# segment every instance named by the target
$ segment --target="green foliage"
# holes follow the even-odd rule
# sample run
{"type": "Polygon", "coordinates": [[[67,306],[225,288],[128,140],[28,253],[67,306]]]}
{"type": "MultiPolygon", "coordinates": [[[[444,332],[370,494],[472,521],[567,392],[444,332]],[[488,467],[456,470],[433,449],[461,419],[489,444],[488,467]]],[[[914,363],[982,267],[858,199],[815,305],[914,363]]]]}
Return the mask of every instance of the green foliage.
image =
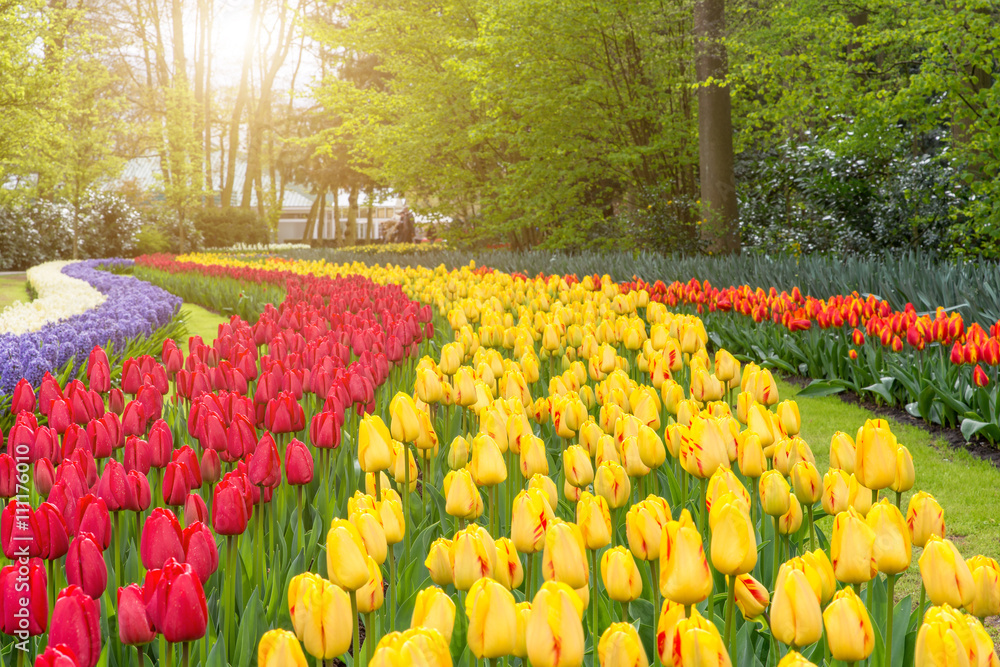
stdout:
{"type": "Polygon", "coordinates": [[[194,227],[201,235],[204,246],[210,248],[230,247],[238,243],[249,244],[263,244],[269,241],[270,233],[267,223],[256,211],[242,208],[213,208],[202,208],[194,214],[194,227]]]}
{"type": "Polygon", "coordinates": [[[272,284],[262,284],[244,283],[233,278],[207,277],[199,273],[171,273],[136,264],[133,274],[140,279],[158,286],[180,297],[186,301],[227,316],[235,314],[252,323],[256,321],[268,303],[280,304],[285,298],[285,287],[272,284]]]}

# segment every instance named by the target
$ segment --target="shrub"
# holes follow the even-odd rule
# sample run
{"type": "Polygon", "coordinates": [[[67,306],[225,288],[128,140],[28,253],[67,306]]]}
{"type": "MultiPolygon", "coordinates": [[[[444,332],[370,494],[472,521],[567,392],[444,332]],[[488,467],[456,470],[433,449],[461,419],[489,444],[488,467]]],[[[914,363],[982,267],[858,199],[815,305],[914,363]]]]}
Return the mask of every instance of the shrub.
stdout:
{"type": "Polygon", "coordinates": [[[37,230],[29,217],[25,215],[22,208],[0,208],[0,270],[9,271],[18,271],[25,270],[36,264],[40,263],[41,251],[41,240],[37,230]]]}
{"type": "Polygon", "coordinates": [[[230,247],[238,243],[249,244],[260,244],[269,242],[270,231],[265,220],[254,211],[240,208],[205,208],[196,213],[193,220],[195,228],[200,234],[205,247],[230,247]]]}
{"type": "Polygon", "coordinates": [[[82,209],[80,229],[81,256],[89,258],[114,257],[129,257],[137,254],[138,235],[142,225],[141,214],[120,196],[105,192],[89,192],[86,197],[82,209]]]}

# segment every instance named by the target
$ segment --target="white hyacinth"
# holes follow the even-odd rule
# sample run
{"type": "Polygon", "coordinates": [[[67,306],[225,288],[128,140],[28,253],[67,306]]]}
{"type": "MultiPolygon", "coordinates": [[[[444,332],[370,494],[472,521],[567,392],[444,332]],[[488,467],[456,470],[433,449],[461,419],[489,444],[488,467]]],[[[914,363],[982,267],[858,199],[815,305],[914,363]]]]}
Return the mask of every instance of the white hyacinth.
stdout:
{"type": "Polygon", "coordinates": [[[27,279],[37,294],[37,298],[27,303],[18,301],[0,311],[0,334],[7,333],[20,334],[39,330],[44,326],[85,312],[99,306],[105,302],[107,297],[85,281],[65,275],[61,271],[63,267],[73,262],[61,261],[52,261],[35,266],[27,271],[27,279]]]}

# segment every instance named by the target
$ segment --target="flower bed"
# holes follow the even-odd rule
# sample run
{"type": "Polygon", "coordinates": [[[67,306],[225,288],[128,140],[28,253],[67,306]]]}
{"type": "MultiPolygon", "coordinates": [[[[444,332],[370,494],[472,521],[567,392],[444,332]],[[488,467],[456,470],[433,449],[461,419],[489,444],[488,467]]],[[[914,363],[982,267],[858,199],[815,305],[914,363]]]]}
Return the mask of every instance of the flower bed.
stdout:
{"type": "Polygon", "coordinates": [[[89,309],[44,325],[40,329],[20,334],[8,333],[0,334],[0,395],[9,395],[22,377],[37,386],[46,372],[75,373],[94,345],[109,346],[111,354],[124,352],[129,342],[149,335],[170,323],[178,312],[182,300],[159,288],[126,275],[118,275],[98,269],[112,261],[130,264],[130,260],[90,260],[64,264],[59,271],[74,284],[83,283],[100,295],[103,300],[89,309]]]}
{"type": "Polygon", "coordinates": [[[106,296],[85,281],[69,276],[62,269],[73,262],[53,261],[30,268],[26,273],[27,280],[37,295],[31,302],[16,302],[0,312],[0,335],[7,334],[19,335],[31,331],[36,331],[48,324],[81,314],[104,303],[106,296]]]}

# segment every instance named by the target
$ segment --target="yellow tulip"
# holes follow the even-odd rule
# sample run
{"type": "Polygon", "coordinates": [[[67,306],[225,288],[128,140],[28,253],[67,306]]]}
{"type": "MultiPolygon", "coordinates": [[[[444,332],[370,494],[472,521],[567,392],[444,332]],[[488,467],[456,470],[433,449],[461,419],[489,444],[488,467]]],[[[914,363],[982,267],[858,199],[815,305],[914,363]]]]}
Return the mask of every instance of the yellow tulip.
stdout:
{"type": "Polygon", "coordinates": [[[557,581],[565,583],[575,590],[589,584],[589,569],[585,543],[580,527],[575,524],[556,520],[549,524],[545,534],[542,564],[543,577],[547,581],[557,581]]]}
{"type": "Polygon", "coordinates": [[[965,615],[964,619],[972,635],[976,649],[976,655],[975,657],[978,667],[996,667],[1000,666],[1000,660],[996,653],[993,640],[979,619],[971,615],[965,615]]]}
{"type": "Polygon", "coordinates": [[[718,630],[711,621],[703,618],[696,609],[692,609],[691,617],[677,621],[670,646],[670,663],[676,667],[732,667],[730,657],[718,630]]]}
{"type": "Polygon", "coordinates": [[[902,493],[908,491],[914,486],[915,480],[915,472],[912,457],[908,449],[904,446],[900,445],[896,452],[896,473],[895,478],[890,488],[898,493],[902,493]]]}
{"type": "Polygon", "coordinates": [[[600,574],[608,596],[613,600],[621,602],[630,602],[639,598],[642,592],[642,579],[631,552],[622,547],[618,546],[605,551],[600,562],[600,574]]]}
{"type": "Polygon", "coordinates": [[[627,504],[631,493],[631,483],[623,467],[611,461],[606,461],[598,466],[595,476],[594,486],[595,492],[606,500],[610,508],[617,509],[627,504]]]}
{"type": "Polygon", "coordinates": [[[821,604],[827,604],[837,589],[837,582],[831,561],[823,549],[817,549],[812,552],[804,552],[801,557],[803,562],[814,569],[819,575],[821,586],[821,594],[820,598],[821,604]]]}
{"type": "Polygon", "coordinates": [[[873,498],[873,494],[872,490],[862,485],[854,473],[849,478],[849,491],[848,498],[850,506],[862,516],[866,516],[872,506],[873,498]]]}
{"type": "Polygon", "coordinates": [[[651,494],[647,499],[633,505],[626,514],[626,534],[629,546],[633,555],[637,558],[648,561],[660,559],[660,545],[663,528],[672,515],[669,506],[665,500],[657,496],[651,494]]]}
{"type": "Polygon", "coordinates": [[[469,461],[470,447],[468,440],[464,437],[460,435],[454,438],[449,447],[448,458],[448,466],[453,470],[465,468],[469,461]]]}
{"type": "Polygon", "coordinates": [[[758,436],[761,445],[765,452],[774,444],[780,435],[775,426],[775,419],[773,414],[768,410],[766,406],[760,403],[753,403],[747,410],[747,426],[750,431],[758,436]]]}
{"type": "Polygon", "coordinates": [[[418,411],[412,397],[402,392],[398,392],[391,400],[389,408],[391,417],[390,432],[393,438],[402,442],[414,442],[420,433],[420,422],[417,415],[418,411]]]}
{"type": "Polygon", "coordinates": [[[823,485],[820,479],[818,471],[813,463],[804,460],[796,463],[792,468],[792,485],[796,497],[802,505],[810,506],[820,500],[823,494],[823,485]]]}
{"type": "Polygon", "coordinates": [[[849,497],[851,476],[843,470],[832,469],[823,476],[823,488],[821,501],[823,509],[828,515],[834,516],[850,508],[849,497]]]}
{"type": "Polygon", "coordinates": [[[789,499],[789,510],[778,518],[778,532],[783,535],[791,535],[797,532],[801,526],[803,519],[803,514],[801,506],[797,498],[794,494],[790,494],[789,499]]]}
{"type": "Polygon", "coordinates": [[[454,582],[454,574],[455,558],[453,541],[442,537],[435,540],[430,546],[428,555],[425,561],[425,565],[433,582],[439,586],[448,586],[454,582]]]}
{"type": "Polygon", "coordinates": [[[629,436],[621,443],[622,461],[622,465],[625,469],[628,476],[632,478],[640,478],[649,474],[650,470],[643,462],[639,450],[638,441],[636,436],[629,436]]]}
{"type": "Polygon", "coordinates": [[[972,602],[967,607],[969,613],[980,618],[1000,614],[1000,567],[994,559],[979,555],[971,558],[966,561],[973,577],[974,585],[974,594],[972,602]]]}
{"type": "Polygon", "coordinates": [[[838,513],[834,521],[831,540],[831,560],[836,578],[840,582],[850,584],[860,584],[871,580],[878,573],[874,550],[876,533],[852,507],[845,512],[838,513]]]}
{"type": "Polygon", "coordinates": [[[728,493],[736,496],[742,501],[742,505],[748,508],[750,507],[750,495],[746,488],[731,469],[720,468],[712,476],[707,483],[706,504],[707,508],[710,512],[719,498],[728,493]]]}
{"type": "Polygon", "coordinates": [[[478,400],[475,377],[473,370],[466,366],[461,366],[456,372],[452,380],[453,396],[454,403],[459,406],[466,408],[473,406],[478,400]]]}
{"type": "Polygon", "coordinates": [[[614,623],[606,629],[600,639],[598,646],[599,664],[603,667],[648,667],[649,663],[641,641],[635,628],[627,622],[614,623]]]}
{"type": "Polygon", "coordinates": [[[849,434],[839,431],[834,433],[831,439],[829,463],[829,467],[833,469],[841,469],[850,474],[855,472],[856,453],[856,449],[854,441],[849,434]]]}
{"type": "Polygon", "coordinates": [[[748,424],[749,417],[751,408],[756,402],[752,394],[746,391],[742,391],[737,394],[736,411],[736,416],[739,422],[745,425],[748,424]]]}
{"type": "Polygon", "coordinates": [[[373,509],[358,510],[348,518],[358,531],[364,543],[367,553],[380,565],[386,560],[388,545],[384,529],[381,524],[379,514],[373,509]]]}
{"type": "Polygon", "coordinates": [[[550,507],[558,507],[558,491],[552,478],[545,475],[537,474],[528,479],[528,489],[537,489],[542,491],[549,502],[550,507]]]}
{"type": "Polygon", "coordinates": [[[898,447],[895,435],[891,433],[888,426],[868,420],[862,428],[856,443],[855,475],[862,486],[874,490],[880,490],[891,486],[896,476],[896,451],[898,447]]]}
{"type": "Polygon", "coordinates": [[[581,495],[576,507],[576,519],[587,548],[591,550],[597,550],[610,544],[612,528],[609,508],[606,500],[601,496],[597,496],[585,491],[581,495]]]}
{"type": "Polygon", "coordinates": [[[742,440],[738,441],[738,462],[741,473],[746,477],[755,479],[760,477],[767,468],[767,462],[759,436],[756,433],[745,431],[742,440]]]}
{"type": "Polygon", "coordinates": [[[381,608],[384,602],[384,593],[385,591],[383,579],[379,565],[370,555],[367,562],[368,570],[368,579],[364,585],[356,591],[358,611],[363,614],[371,613],[381,608]]]}
{"type": "Polygon", "coordinates": [[[572,445],[564,450],[563,455],[563,469],[565,473],[567,482],[576,487],[581,488],[588,486],[594,479],[594,470],[592,462],[586,449],[579,445],[572,445]]]}
{"type": "Polygon", "coordinates": [[[532,434],[527,436],[521,441],[520,464],[520,470],[522,475],[525,479],[529,479],[536,474],[549,475],[549,465],[547,457],[545,444],[543,440],[532,434]]]}
{"type": "Polygon", "coordinates": [[[667,599],[663,601],[657,623],[655,647],[661,661],[665,665],[670,664],[674,636],[676,631],[677,623],[685,618],[685,606],[667,599]]]}
{"type": "Polygon", "coordinates": [[[441,633],[446,642],[450,642],[453,632],[456,613],[456,606],[454,602],[440,587],[427,587],[418,592],[414,602],[414,607],[411,619],[411,627],[423,627],[435,629],[441,633]]]}
{"type": "Polygon", "coordinates": [[[486,529],[474,524],[456,533],[454,541],[454,584],[458,590],[468,591],[475,582],[484,577],[492,577],[495,569],[497,552],[494,541],[486,529]]]}
{"type": "Polygon", "coordinates": [[[724,349],[720,349],[716,352],[715,359],[715,373],[718,378],[724,382],[728,383],[732,381],[738,382],[740,373],[740,362],[730,353],[724,349]]]}
{"type": "Polygon", "coordinates": [[[884,499],[872,507],[865,520],[875,533],[874,554],[878,570],[887,574],[898,574],[908,570],[911,561],[912,553],[910,535],[905,521],[898,508],[887,499],[884,499]]]}
{"type": "Polygon", "coordinates": [[[793,436],[799,433],[801,425],[801,419],[798,406],[796,402],[792,400],[785,400],[778,404],[776,411],[782,428],[789,436],[793,436]]]}
{"type": "Polygon", "coordinates": [[[503,537],[496,540],[497,557],[494,578],[509,590],[517,589],[523,581],[524,573],[520,559],[512,541],[508,538],[503,537]]]}
{"type": "Polygon", "coordinates": [[[539,489],[528,489],[519,492],[513,502],[511,526],[511,534],[513,543],[518,552],[528,554],[536,553],[544,548],[546,531],[554,516],[553,511],[544,492],[539,489]]]}
{"type": "Polygon", "coordinates": [[[735,602],[746,620],[750,620],[758,617],[764,613],[770,603],[770,596],[767,589],[749,574],[743,574],[736,577],[735,602]]]}
{"type": "Polygon", "coordinates": [[[377,503],[376,509],[380,519],[388,546],[404,541],[406,526],[401,499],[392,489],[385,489],[383,493],[383,500],[377,503]]]}
{"type": "Polygon", "coordinates": [[[704,553],[701,536],[695,527],[688,511],[684,509],[678,521],[670,521],[666,524],[661,542],[660,567],[660,591],[664,597],[685,605],[691,605],[706,599],[712,589],[712,581],[707,560],[704,553]]]}
{"type": "Polygon", "coordinates": [[[906,518],[913,544],[923,548],[932,535],[944,538],[946,533],[943,509],[937,501],[928,493],[921,491],[910,497],[906,518]]]}
{"type": "Polygon", "coordinates": [[[355,591],[361,588],[367,583],[369,576],[366,547],[358,530],[351,522],[343,519],[334,519],[327,536],[327,571],[331,581],[350,591],[355,591]]]}
{"type": "Polygon", "coordinates": [[[376,472],[389,468],[392,462],[391,445],[391,436],[387,427],[379,416],[365,414],[359,425],[358,456],[360,466],[363,472],[376,472]]]}
{"type": "Polygon", "coordinates": [[[920,572],[928,596],[935,605],[949,605],[956,608],[966,607],[974,601],[975,591],[975,581],[967,563],[961,556],[954,544],[949,540],[932,536],[928,540],[918,561],[920,572]]]}
{"type": "Polygon", "coordinates": [[[823,613],[823,619],[829,648],[834,659],[851,663],[865,660],[872,654],[875,641],[872,623],[864,603],[851,587],[846,587],[837,592],[823,613]]]}
{"type": "Polygon", "coordinates": [[[525,633],[527,656],[533,667],[577,667],[583,663],[585,645],[582,622],[583,604],[573,589],[561,582],[547,581],[534,597],[525,633]]]}
{"type": "Polygon", "coordinates": [[[972,631],[960,612],[946,605],[928,608],[918,632],[914,654],[914,662],[921,667],[979,667],[978,646],[972,631]]]}
{"type": "Polygon", "coordinates": [[[757,561],[756,535],[747,512],[739,503],[728,503],[719,510],[718,517],[712,528],[711,535],[711,553],[712,563],[717,571],[730,576],[748,573],[752,571],[757,561]]]}
{"type": "Polygon", "coordinates": [[[410,482],[409,489],[411,493],[416,491],[418,472],[418,467],[413,453],[408,446],[395,440],[391,440],[391,444],[392,458],[390,466],[392,475],[397,484],[401,485],[405,485],[408,473],[410,482]],[[407,472],[407,465],[410,467],[407,472]]]}
{"type": "Polygon", "coordinates": [[[771,630],[774,637],[779,641],[794,647],[807,646],[819,640],[822,634],[822,617],[819,602],[815,593],[803,572],[799,570],[788,570],[786,576],[779,579],[773,599],[771,613],[771,630]]]}
{"type": "Polygon", "coordinates": [[[475,582],[469,590],[465,603],[468,620],[467,643],[472,653],[479,659],[490,659],[510,655],[514,652],[517,624],[516,602],[512,594],[500,583],[484,577],[475,582]]]}
{"type": "Polygon", "coordinates": [[[262,667],[307,667],[307,662],[299,643],[294,634],[288,631],[279,629],[266,632],[260,639],[258,650],[258,664],[262,667]]]}
{"type": "Polygon", "coordinates": [[[431,368],[418,368],[416,374],[415,391],[419,399],[425,403],[432,404],[440,402],[443,397],[443,393],[441,380],[437,373],[431,368]]]}
{"type": "Polygon", "coordinates": [[[328,660],[343,654],[350,648],[352,640],[352,625],[343,623],[342,618],[350,616],[351,604],[349,595],[344,589],[310,573],[295,577],[289,587],[290,612],[295,633],[304,644],[306,652],[320,660],[328,660]]]}
{"type": "Polygon", "coordinates": [[[719,467],[728,468],[730,464],[725,438],[718,420],[714,418],[692,417],[690,431],[690,441],[686,441],[682,441],[681,464],[688,473],[700,479],[708,479],[719,467]],[[685,449],[685,442],[691,445],[685,449]]]}
{"type": "Polygon", "coordinates": [[[759,493],[762,510],[768,515],[774,517],[783,515],[789,511],[791,504],[791,492],[789,484],[777,470],[769,470],[764,472],[760,479],[759,486],[759,493]]]}
{"type": "Polygon", "coordinates": [[[515,608],[517,613],[517,621],[515,641],[515,647],[511,655],[524,659],[527,658],[526,634],[526,630],[531,611],[531,603],[526,601],[516,604],[515,608]]]}
{"type": "Polygon", "coordinates": [[[507,470],[505,461],[497,443],[491,436],[481,433],[474,438],[472,444],[472,459],[470,469],[477,486],[495,486],[507,479],[507,470]]]}
{"type": "Polygon", "coordinates": [[[466,469],[449,471],[443,481],[443,491],[445,499],[445,511],[451,516],[468,520],[477,518],[479,514],[480,495],[470,471],[466,469]]]}

